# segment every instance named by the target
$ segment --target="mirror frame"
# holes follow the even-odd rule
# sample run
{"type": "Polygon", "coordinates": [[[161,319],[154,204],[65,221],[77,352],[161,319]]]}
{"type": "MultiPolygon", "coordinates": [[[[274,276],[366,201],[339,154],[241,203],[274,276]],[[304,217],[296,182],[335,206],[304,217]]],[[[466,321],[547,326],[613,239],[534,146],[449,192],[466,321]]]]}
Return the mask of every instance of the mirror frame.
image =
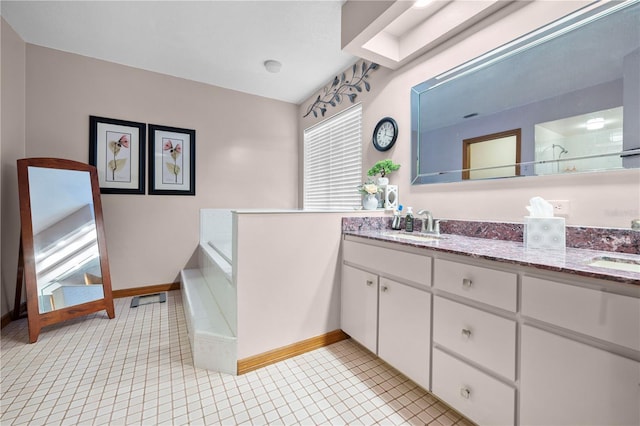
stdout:
{"type": "MultiPolygon", "coordinates": [[[[432,177],[467,174],[473,169],[455,168],[445,170],[429,171],[421,172],[420,159],[421,151],[427,149],[421,138],[421,117],[420,96],[432,89],[466,75],[477,69],[516,54],[530,45],[557,33],[564,34],[567,28],[572,29],[581,26],[595,17],[601,19],[617,12],[632,9],[638,5],[637,0],[607,3],[594,3],[590,6],[578,10],[552,22],[546,24],[534,31],[510,41],[505,44],[480,55],[412,87],[410,93],[411,127],[411,185],[418,185],[466,182],[471,180],[459,178],[431,181],[427,180],[432,177]]],[[[621,151],[594,155],[587,155],[557,160],[544,160],[522,161],[512,164],[504,164],[495,168],[516,166],[524,168],[528,166],[551,163],[558,163],[569,160],[580,160],[599,157],[619,156],[624,160],[630,157],[640,156],[640,147],[633,146],[629,148],[623,146],[621,151]]],[[[640,167],[640,163],[633,161],[633,165],[611,170],[620,170],[631,169],[640,167]]],[[[502,178],[542,176],[534,173],[502,178]]],[[[587,170],[580,173],[597,173],[601,170],[587,170]]],[[[463,118],[472,118],[472,114],[463,118]]]]}
{"type": "Polygon", "coordinates": [[[29,338],[30,343],[36,342],[41,329],[46,326],[70,319],[105,310],[110,319],[115,317],[110,274],[105,235],[97,170],[94,166],[70,160],[53,158],[27,158],[17,160],[21,230],[19,261],[14,316],[19,315],[20,309],[23,278],[25,283],[29,338]],[[80,304],[43,313],[39,313],[32,217],[28,168],[30,167],[82,171],[89,173],[92,195],[103,289],[103,298],[80,304]]]}

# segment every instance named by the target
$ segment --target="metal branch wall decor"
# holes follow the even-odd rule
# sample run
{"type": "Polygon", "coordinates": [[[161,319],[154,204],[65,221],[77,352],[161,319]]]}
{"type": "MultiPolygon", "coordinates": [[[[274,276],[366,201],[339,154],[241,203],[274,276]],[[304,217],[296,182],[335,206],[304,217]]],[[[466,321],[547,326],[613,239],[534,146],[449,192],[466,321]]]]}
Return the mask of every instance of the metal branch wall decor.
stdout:
{"type": "Polygon", "coordinates": [[[373,63],[368,64],[364,60],[359,68],[355,63],[352,68],[352,75],[349,81],[347,79],[346,72],[343,72],[340,77],[336,76],[331,83],[323,88],[323,94],[317,96],[316,100],[308,107],[306,114],[302,117],[306,117],[312,114],[318,118],[318,112],[324,117],[328,106],[334,107],[342,102],[343,99],[348,98],[352,104],[354,103],[358,93],[362,93],[362,90],[370,91],[370,83],[366,80],[370,72],[379,68],[379,64],[373,63]]]}

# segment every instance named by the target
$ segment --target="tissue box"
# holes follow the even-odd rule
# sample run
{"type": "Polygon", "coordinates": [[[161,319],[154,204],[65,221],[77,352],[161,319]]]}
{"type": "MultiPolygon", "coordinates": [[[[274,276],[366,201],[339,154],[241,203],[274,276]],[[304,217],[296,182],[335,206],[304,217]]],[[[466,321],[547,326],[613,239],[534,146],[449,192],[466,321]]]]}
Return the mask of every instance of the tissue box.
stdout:
{"type": "Polygon", "coordinates": [[[524,237],[524,244],[526,249],[536,249],[540,248],[547,249],[565,249],[566,245],[565,217],[554,217],[544,218],[525,216],[524,237]]]}

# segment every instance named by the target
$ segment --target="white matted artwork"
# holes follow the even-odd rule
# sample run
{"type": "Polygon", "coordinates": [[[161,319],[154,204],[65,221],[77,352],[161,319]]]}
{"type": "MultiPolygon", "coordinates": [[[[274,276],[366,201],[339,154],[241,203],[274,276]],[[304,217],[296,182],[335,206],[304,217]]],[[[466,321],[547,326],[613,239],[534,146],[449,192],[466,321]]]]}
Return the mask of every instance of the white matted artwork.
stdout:
{"type": "Polygon", "coordinates": [[[155,125],[149,125],[150,146],[149,151],[149,194],[158,195],[195,195],[195,130],[185,129],[155,125]]]}
{"type": "Polygon", "coordinates": [[[145,124],[101,117],[90,116],[90,154],[89,163],[97,168],[100,189],[101,193],[119,193],[144,194],[145,132],[145,124]]]}

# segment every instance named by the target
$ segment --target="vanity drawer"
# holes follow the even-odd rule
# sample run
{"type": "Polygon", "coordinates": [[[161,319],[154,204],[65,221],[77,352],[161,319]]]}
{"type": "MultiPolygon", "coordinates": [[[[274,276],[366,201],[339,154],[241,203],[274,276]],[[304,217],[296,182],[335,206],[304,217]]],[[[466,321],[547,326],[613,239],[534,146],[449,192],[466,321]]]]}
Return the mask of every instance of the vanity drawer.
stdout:
{"type": "Polygon", "coordinates": [[[432,391],[439,398],[473,421],[479,424],[496,425],[513,425],[515,420],[515,389],[495,379],[475,368],[455,358],[436,348],[433,350],[432,391]]]}
{"type": "Polygon", "coordinates": [[[434,298],[434,342],[478,363],[511,380],[515,380],[516,340],[516,322],[455,302],[439,297],[434,298]]]}
{"type": "Polygon", "coordinates": [[[517,306],[517,277],[515,273],[500,271],[436,258],[434,262],[434,286],[448,292],[514,312],[517,306]]]}
{"type": "Polygon", "coordinates": [[[388,275],[392,277],[402,278],[415,283],[427,286],[431,286],[431,258],[407,252],[379,247],[346,240],[343,243],[343,260],[363,267],[369,270],[377,271],[384,275],[388,275]]]}
{"type": "Polygon", "coordinates": [[[640,299],[589,288],[576,286],[529,276],[524,276],[522,284],[522,314],[529,317],[543,321],[600,339],[624,346],[636,350],[640,350],[640,299]]]}

